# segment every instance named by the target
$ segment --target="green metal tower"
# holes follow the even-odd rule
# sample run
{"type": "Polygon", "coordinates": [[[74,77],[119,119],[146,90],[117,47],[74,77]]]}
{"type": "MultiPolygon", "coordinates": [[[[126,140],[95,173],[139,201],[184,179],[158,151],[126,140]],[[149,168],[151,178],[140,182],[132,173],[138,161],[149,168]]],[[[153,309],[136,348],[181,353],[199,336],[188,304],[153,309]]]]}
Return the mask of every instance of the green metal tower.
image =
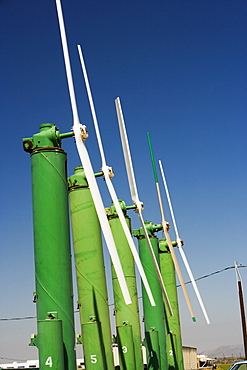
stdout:
{"type": "Polygon", "coordinates": [[[80,316],[82,335],[82,340],[86,369],[102,370],[103,369],[109,370],[114,369],[112,350],[112,340],[111,333],[106,282],[101,235],[101,230],[89,187],[82,167],[76,167],[73,175],[69,179],[69,193],[72,228],[76,271],[80,316]]]}
{"type": "Polygon", "coordinates": [[[35,270],[36,289],[35,298],[37,307],[38,335],[34,343],[38,345],[39,352],[40,370],[51,368],[58,370],[76,370],[74,319],[71,262],[68,199],[68,190],[66,172],[67,155],[61,147],[61,138],[72,136],[72,133],[61,135],[55,124],[40,124],[40,132],[27,139],[23,139],[23,149],[31,154],[32,181],[33,215],[35,270]]]}
{"type": "MultiPolygon", "coordinates": [[[[165,239],[161,239],[159,242],[160,258],[160,264],[161,272],[167,292],[173,312],[174,316],[170,316],[166,306],[165,325],[167,328],[167,343],[168,365],[169,370],[184,370],[182,347],[182,342],[181,333],[179,312],[177,290],[176,285],[176,281],[175,270],[173,260],[167,244],[165,239]]],[[[175,246],[176,242],[173,243],[175,246]]]]}
{"type": "MultiPolygon", "coordinates": [[[[126,279],[132,302],[130,305],[125,305],[115,270],[112,265],[112,274],[114,297],[117,334],[117,339],[120,364],[120,370],[138,370],[143,369],[142,346],[138,300],[137,291],[135,269],[133,256],[115,208],[114,205],[106,210],[113,235],[119,256],[122,263],[124,274],[126,279]]],[[[119,202],[123,211],[129,228],[131,229],[131,223],[130,219],[126,214],[126,206],[124,202],[120,200],[119,202]]]]}
{"type": "MultiPolygon", "coordinates": [[[[166,327],[164,324],[165,317],[165,313],[162,293],[160,287],[160,286],[154,266],[142,228],[134,231],[134,236],[138,238],[139,250],[141,260],[150,286],[155,300],[156,306],[152,307],[144,289],[142,289],[143,301],[145,336],[145,342],[147,353],[147,365],[148,369],[158,370],[167,370],[168,366],[166,343],[166,338],[167,334],[166,327]]],[[[149,235],[151,244],[153,248],[158,264],[159,264],[158,244],[158,240],[154,233],[157,229],[157,226],[149,222],[145,222],[146,227],[149,235]]]]}

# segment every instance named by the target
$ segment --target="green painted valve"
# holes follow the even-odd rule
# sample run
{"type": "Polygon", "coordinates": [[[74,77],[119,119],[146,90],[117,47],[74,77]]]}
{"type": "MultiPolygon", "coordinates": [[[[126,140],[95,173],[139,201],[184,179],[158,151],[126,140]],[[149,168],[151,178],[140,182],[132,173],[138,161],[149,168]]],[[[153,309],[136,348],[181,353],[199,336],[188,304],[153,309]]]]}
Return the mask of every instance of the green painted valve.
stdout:
{"type": "Polygon", "coordinates": [[[54,147],[60,148],[61,146],[61,139],[74,136],[74,133],[72,132],[61,134],[57,126],[53,124],[49,123],[45,123],[40,125],[40,132],[34,134],[32,138],[26,138],[22,140],[23,142],[23,149],[27,152],[32,153],[33,150],[47,147],[56,148],[54,147]]]}

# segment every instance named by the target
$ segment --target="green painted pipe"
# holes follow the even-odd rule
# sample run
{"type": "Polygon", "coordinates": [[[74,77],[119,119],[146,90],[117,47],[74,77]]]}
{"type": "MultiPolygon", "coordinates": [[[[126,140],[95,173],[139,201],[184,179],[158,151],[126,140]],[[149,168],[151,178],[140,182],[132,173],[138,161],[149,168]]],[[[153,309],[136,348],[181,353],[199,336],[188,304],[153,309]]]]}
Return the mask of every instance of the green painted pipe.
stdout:
{"type": "Polygon", "coordinates": [[[54,313],[49,313],[47,320],[38,320],[39,344],[39,364],[40,368],[50,369],[49,368],[60,370],[64,370],[64,357],[62,327],[62,320],[58,320],[54,318],[54,313]]]}
{"type": "MultiPolygon", "coordinates": [[[[141,360],[141,362],[138,368],[137,368],[136,364],[135,355],[135,348],[134,343],[135,345],[134,336],[135,332],[132,328],[132,326],[126,323],[126,325],[117,326],[117,337],[118,349],[119,357],[120,369],[123,370],[132,370],[143,369],[143,364],[141,360]]],[[[141,347],[139,344],[139,352],[141,352],[141,347]]]]}
{"type": "MultiPolygon", "coordinates": [[[[139,310],[134,261],[129,245],[114,206],[106,209],[110,225],[117,249],[122,265],[124,274],[126,279],[131,298],[133,304],[127,305],[125,304],[114,268],[112,267],[112,275],[114,296],[117,333],[117,339],[119,352],[120,366],[120,370],[138,370],[143,368],[143,364],[141,348],[142,343],[141,336],[139,310]]],[[[131,223],[130,219],[126,214],[126,207],[124,202],[120,200],[120,204],[125,216],[125,218],[129,228],[131,229],[131,223]]]]}
{"type": "Polygon", "coordinates": [[[70,208],[72,228],[77,282],[78,297],[78,301],[82,334],[82,340],[84,352],[84,357],[87,370],[93,369],[98,370],[114,368],[112,350],[112,343],[108,303],[108,299],[105,274],[102,243],[101,235],[101,231],[97,215],[84,172],[82,167],[77,167],[74,174],[69,179],[69,190],[70,208]]]}
{"type": "MultiPolygon", "coordinates": [[[[44,124],[40,126],[40,132],[36,134],[30,139],[23,139],[24,150],[31,153],[32,181],[33,211],[34,246],[36,291],[35,296],[37,307],[37,317],[38,321],[46,320],[48,312],[57,312],[57,319],[62,321],[62,338],[57,338],[58,341],[63,341],[64,349],[64,370],[76,370],[75,342],[73,298],[72,285],[70,239],[69,226],[68,193],[66,174],[66,167],[67,155],[61,147],[61,141],[58,129],[55,125],[49,124],[44,124]]],[[[39,352],[43,353],[47,350],[39,346],[49,346],[42,337],[43,331],[38,334],[39,352]]],[[[40,359],[41,363],[41,370],[47,369],[47,365],[43,365],[43,359],[40,359]]]]}
{"type": "Polygon", "coordinates": [[[145,339],[144,343],[148,349],[147,355],[147,359],[148,369],[160,369],[160,355],[161,357],[160,350],[161,350],[159,344],[159,335],[158,331],[154,329],[149,329],[151,330],[145,331],[145,339]]]}
{"type": "MultiPolygon", "coordinates": [[[[140,258],[155,300],[156,306],[152,307],[145,290],[142,285],[142,287],[144,318],[145,334],[145,341],[147,352],[147,363],[148,369],[158,370],[156,369],[167,370],[168,364],[166,346],[166,337],[167,333],[164,324],[164,320],[165,314],[162,294],[157,276],[142,228],[134,231],[134,234],[138,239],[140,258]],[[150,334],[150,332],[157,332],[158,338],[159,339],[155,340],[155,334],[150,334]]],[[[145,222],[153,249],[158,263],[159,265],[158,243],[158,239],[153,233],[153,226],[150,222],[145,222]]]]}
{"type": "Polygon", "coordinates": [[[164,323],[167,329],[167,343],[168,365],[169,370],[184,370],[183,358],[182,347],[182,341],[180,324],[179,311],[175,271],[173,260],[167,244],[165,239],[159,240],[160,256],[160,265],[162,277],[167,291],[173,312],[174,316],[170,316],[167,309],[164,323]]]}

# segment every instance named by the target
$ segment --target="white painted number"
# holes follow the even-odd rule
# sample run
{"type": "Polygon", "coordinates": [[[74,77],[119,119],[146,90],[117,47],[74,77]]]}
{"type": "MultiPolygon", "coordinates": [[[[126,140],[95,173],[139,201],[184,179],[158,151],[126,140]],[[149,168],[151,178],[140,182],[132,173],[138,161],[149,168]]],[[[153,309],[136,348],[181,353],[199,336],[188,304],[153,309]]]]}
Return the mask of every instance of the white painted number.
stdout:
{"type": "Polygon", "coordinates": [[[91,363],[94,363],[92,364],[97,363],[97,360],[96,355],[91,355],[91,363]]]}
{"type": "Polygon", "coordinates": [[[128,350],[126,346],[123,346],[122,348],[122,352],[125,353],[127,353],[128,350]]]}
{"type": "Polygon", "coordinates": [[[52,367],[52,358],[53,357],[49,356],[46,361],[45,364],[46,365],[50,367],[52,367]]]}
{"type": "Polygon", "coordinates": [[[173,350],[169,350],[169,355],[172,356],[173,356],[173,350]]]}

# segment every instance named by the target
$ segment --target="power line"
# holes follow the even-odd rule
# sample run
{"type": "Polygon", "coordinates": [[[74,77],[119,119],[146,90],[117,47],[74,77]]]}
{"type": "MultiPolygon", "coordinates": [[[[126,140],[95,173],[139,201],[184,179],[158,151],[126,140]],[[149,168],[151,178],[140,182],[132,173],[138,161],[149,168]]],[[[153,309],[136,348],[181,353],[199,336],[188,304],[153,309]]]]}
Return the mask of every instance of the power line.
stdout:
{"type": "Polygon", "coordinates": [[[21,317],[5,318],[0,318],[0,321],[12,321],[23,320],[36,319],[36,316],[28,316],[26,317],[21,317]]]}
{"type": "MultiPolygon", "coordinates": [[[[222,272],[227,271],[225,270],[235,269],[235,268],[234,264],[233,266],[230,266],[220,270],[214,272],[203,276],[196,279],[194,280],[196,281],[209,277],[222,272]]],[[[247,267],[246,265],[239,264],[238,267],[238,268],[247,267]]],[[[191,282],[192,281],[189,281],[185,282],[185,284],[190,284],[191,282]]],[[[177,285],[177,287],[180,287],[180,285],[177,285]]]]}
{"type": "MultiPolygon", "coordinates": [[[[37,317],[35,316],[28,316],[24,317],[20,317],[6,318],[0,318],[0,321],[13,321],[22,320],[37,319],[37,317]]],[[[79,313],[78,309],[77,311],[74,311],[74,313],[79,313]]]]}
{"type": "MultiPolygon", "coordinates": [[[[196,279],[194,280],[196,281],[207,278],[214,275],[228,270],[233,269],[236,267],[234,266],[230,266],[225,268],[214,272],[203,276],[196,279]]],[[[36,316],[25,316],[27,317],[23,317],[5,318],[0,318],[0,321],[16,321],[25,320],[36,319],[36,316]]],[[[238,268],[242,268],[247,267],[247,265],[238,264],[238,268]]],[[[186,284],[190,284],[191,282],[192,281],[188,281],[184,283],[186,284]]],[[[79,312],[80,311],[75,311],[75,313],[79,312]]],[[[177,287],[180,287],[180,285],[177,285],[177,287]]]]}

